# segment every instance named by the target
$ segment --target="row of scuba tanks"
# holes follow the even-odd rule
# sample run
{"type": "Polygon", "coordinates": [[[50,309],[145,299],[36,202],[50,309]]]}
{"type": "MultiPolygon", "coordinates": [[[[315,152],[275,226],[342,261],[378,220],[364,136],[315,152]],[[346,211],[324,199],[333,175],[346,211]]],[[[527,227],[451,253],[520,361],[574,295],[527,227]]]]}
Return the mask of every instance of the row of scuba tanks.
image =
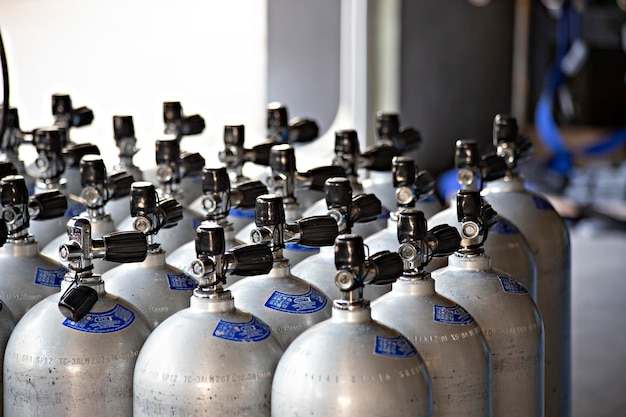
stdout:
{"type": "Polygon", "coordinates": [[[52,97],[56,126],[22,133],[15,110],[2,142],[0,247],[0,346],[4,347],[3,416],[304,416],[569,416],[569,237],[563,221],[543,196],[527,191],[516,164],[530,153],[530,142],[519,134],[515,119],[498,114],[494,121],[494,152],[482,156],[475,141],[457,140],[455,157],[459,191],[446,210],[433,195],[435,182],[409,155],[421,142],[417,130],[401,127],[396,114],[377,114],[377,143],[361,152],[355,130],[336,131],[332,164],[301,172],[296,169],[297,145],[318,135],[313,122],[302,118],[288,123],[285,106],[273,104],[268,108],[268,141],[249,149],[244,146],[244,126],[226,126],[219,158],[225,166],[207,169],[200,155],[179,151],[182,136],[203,131],[201,116],[183,116],[179,102],[164,104],[165,131],[175,137],[155,142],[156,169],[141,172],[132,164],[136,141],[131,116],[113,117],[120,160],[110,176],[94,145],[72,144],[68,131],[93,117],[86,108],[73,109],[68,96],[52,97]],[[33,142],[39,155],[32,167],[18,161],[18,146],[33,142]],[[371,176],[361,181],[363,170],[371,176]]]}

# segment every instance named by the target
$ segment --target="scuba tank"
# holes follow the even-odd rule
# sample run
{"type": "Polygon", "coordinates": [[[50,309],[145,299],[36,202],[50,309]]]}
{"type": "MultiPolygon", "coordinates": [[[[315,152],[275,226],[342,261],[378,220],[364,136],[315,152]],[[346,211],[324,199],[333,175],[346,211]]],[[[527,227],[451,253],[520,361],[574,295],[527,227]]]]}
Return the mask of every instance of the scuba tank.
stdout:
{"type": "Polygon", "coordinates": [[[334,280],[342,293],[342,299],[334,301],[331,318],[304,332],[287,348],[278,364],[272,387],[272,417],[279,417],[313,415],[322,417],[377,416],[431,416],[431,381],[425,365],[420,355],[412,343],[398,331],[372,320],[369,301],[363,299],[362,290],[365,284],[390,283],[402,272],[402,262],[397,253],[380,253],[366,259],[362,238],[356,235],[342,235],[337,238],[335,246],[335,262],[337,270],[334,280]]]}
{"type": "Polygon", "coordinates": [[[29,199],[26,183],[22,176],[8,175],[0,179],[0,202],[2,206],[2,220],[0,224],[8,228],[8,238],[4,246],[0,248],[0,267],[3,273],[0,283],[0,298],[18,320],[34,305],[48,296],[58,292],[67,269],[59,263],[39,253],[36,236],[29,234],[30,221],[62,217],[66,210],[67,204],[65,196],[56,190],[33,195],[29,199]]]}
{"type": "MultiPolygon", "coordinates": [[[[99,155],[85,155],[80,162],[80,171],[81,175],[80,182],[83,188],[80,197],[85,208],[85,212],[81,213],[81,216],[87,218],[91,225],[91,237],[97,239],[116,230],[115,224],[107,211],[107,202],[122,199],[127,201],[133,179],[131,175],[122,171],[108,177],[104,162],[99,155]]],[[[67,233],[54,239],[41,250],[42,254],[52,259],[58,259],[58,247],[67,241],[67,233]]],[[[118,264],[101,260],[94,260],[94,273],[101,274],[119,265],[118,264]]]]}
{"type": "Polygon", "coordinates": [[[432,380],[433,416],[444,417],[491,416],[491,369],[490,352],[479,325],[469,313],[456,303],[435,292],[435,283],[425,267],[433,257],[448,256],[458,250],[461,238],[454,226],[440,225],[428,230],[423,212],[413,209],[406,209],[398,215],[398,239],[401,245],[398,251],[404,263],[404,273],[392,286],[393,290],[372,303],[372,318],[399,331],[413,343],[424,360],[432,380]]]}
{"type": "MultiPolygon", "coordinates": [[[[132,177],[134,181],[143,181],[143,174],[139,167],[134,164],[133,159],[134,155],[139,151],[136,146],[137,142],[135,135],[133,116],[127,116],[115,115],[113,118],[113,126],[114,138],[119,151],[119,161],[112,168],[112,173],[115,174],[122,171],[129,173],[132,177]]],[[[129,211],[128,200],[120,199],[108,202],[107,209],[115,224],[119,224],[129,216],[129,211]]]]}
{"type": "Polygon", "coordinates": [[[570,331],[571,277],[571,253],[569,233],[564,221],[545,198],[525,188],[523,179],[517,171],[517,162],[529,154],[532,148],[530,141],[519,136],[516,120],[509,116],[497,115],[494,121],[494,143],[497,147],[497,153],[505,159],[508,167],[505,177],[488,183],[482,193],[498,212],[515,224],[526,238],[534,254],[537,268],[537,286],[536,301],[542,316],[545,328],[545,358],[546,416],[570,416],[570,379],[571,335],[570,331]]]}
{"type": "Polygon", "coordinates": [[[66,186],[67,182],[63,175],[65,171],[65,164],[62,157],[62,151],[65,140],[65,132],[55,126],[36,130],[33,134],[33,141],[39,155],[34,164],[39,174],[33,190],[36,194],[53,190],[58,190],[68,197],[67,210],[64,217],[52,218],[34,223],[30,227],[30,232],[36,237],[40,247],[44,247],[54,239],[66,231],[66,224],[69,218],[80,215],[84,210],[84,206],[70,196],[66,186]]]}
{"type": "Polygon", "coordinates": [[[327,297],[316,287],[290,273],[290,261],[282,256],[286,243],[295,241],[308,246],[331,246],[338,233],[337,222],[331,216],[317,216],[298,220],[294,223],[286,223],[284,205],[282,197],[270,194],[260,196],[256,199],[255,214],[255,221],[258,228],[251,233],[253,243],[267,243],[273,252],[274,264],[269,274],[249,277],[232,284],[229,288],[237,300],[239,307],[253,314],[271,326],[282,346],[286,347],[303,331],[330,316],[330,307],[327,297]]]}
{"type": "MultiPolygon", "coordinates": [[[[214,169],[210,168],[203,168],[203,190],[204,194],[202,204],[206,213],[205,219],[202,223],[208,223],[221,226],[224,230],[226,249],[229,250],[233,247],[243,243],[235,240],[233,224],[230,220],[230,213],[233,208],[238,208],[246,210],[250,207],[254,208],[256,198],[260,195],[267,194],[267,187],[258,181],[241,182],[239,186],[231,188],[227,168],[223,167],[214,169]]],[[[188,273],[190,264],[193,260],[194,246],[194,240],[183,245],[167,256],[168,263],[188,273]]],[[[243,277],[230,275],[229,283],[234,283],[243,277]]],[[[198,225],[202,224],[198,220],[198,225]]]]}
{"type": "MultiPolygon", "coordinates": [[[[365,239],[365,244],[369,247],[370,251],[375,252],[386,250],[396,252],[399,245],[397,237],[397,217],[399,212],[406,208],[416,208],[421,210],[422,206],[419,202],[432,193],[435,186],[435,181],[426,170],[418,171],[417,167],[413,159],[403,156],[393,157],[392,164],[392,171],[393,187],[395,188],[397,211],[390,214],[388,221],[387,228],[370,236],[365,239]]],[[[384,292],[390,291],[392,287],[388,286],[384,292]]]]}
{"type": "MultiPolygon", "coordinates": [[[[353,197],[350,180],[346,178],[329,178],[325,185],[326,193],[327,213],[337,221],[339,234],[350,234],[356,222],[370,222],[378,217],[381,211],[380,201],[372,194],[360,194],[353,197]]],[[[331,278],[336,272],[334,261],[334,247],[322,247],[319,253],[309,257],[295,265],[292,269],[293,274],[318,287],[326,294],[329,299],[337,299],[341,297],[341,293],[331,278]]],[[[383,294],[386,288],[377,286],[366,286],[364,290],[365,298],[371,300],[383,294]]]]}
{"type": "Polygon", "coordinates": [[[20,129],[18,109],[9,107],[5,133],[0,140],[0,162],[10,162],[17,170],[17,174],[23,176],[30,194],[32,194],[35,182],[35,178],[27,173],[24,162],[20,159],[19,152],[20,144],[27,143],[24,132],[20,129]]]}
{"type": "Polygon", "coordinates": [[[148,182],[134,182],[132,186],[130,197],[130,211],[134,221],[133,228],[147,235],[148,249],[147,255],[143,263],[121,265],[106,272],[103,277],[110,292],[120,296],[129,301],[142,312],[150,324],[155,327],[165,319],[174,313],[189,306],[189,300],[196,285],[195,281],[181,270],[166,263],[166,253],[158,242],[161,231],[174,226],[182,219],[182,207],[174,198],[159,199],[154,185],[148,182]]]}
{"type": "Polygon", "coordinates": [[[150,331],[149,323],[132,305],[120,297],[107,293],[101,276],[91,273],[92,259],[103,259],[116,262],[140,262],[146,257],[147,246],[145,234],[138,232],[116,232],[99,239],[91,239],[89,220],[75,216],[67,222],[68,242],[59,248],[60,259],[69,262],[70,271],[65,277],[59,293],[51,295],[37,304],[26,313],[16,326],[7,345],[4,364],[4,417],[55,416],[91,415],[101,417],[132,417],[132,376],[137,355],[150,331]]]}
{"type": "MultiPolygon", "coordinates": [[[[16,320],[14,316],[6,304],[0,301],[0,359],[4,359],[5,350],[9,337],[15,326],[16,320]]],[[[7,238],[8,231],[5,222],[0,222],[0,245],[4,244],[7,238]]],[[[3,396],[0,396],[0,411],[2,408],[3,396]]],[[[1,381],[0,383],[0,389],[2,386],[1,381]]]]}
{"type": "Polygon", "coordinates": [[[202,224],[197,230],[196,247],[197,259],[193,261],[193,269],[198,285],[192,294],[190,307],[178,312],[159,325],[146,341],[138,357],[134,377],[134,417],[183,415],[204,416],[230,416],[269,417],[272,376],[283,350],[272,332],[269,326],[253,315],[235,308],[235,301],[228,290],[223,289],[227,274],[250,275],[267,273],[273,267],[272,253],[266,245],[243,245],[227,251],[223,228],[219,226],[202,224]]]}
{"type": "MultiPolygon", "coordinates": [[[[506,271],[520,281],[536,301],[536,270],[535,259],[527,240],[513,223],[498,213],[498,221],[489,231],[489,239],[484,242],[484,250],[490,256],[493,267],[506,271]]],[[[488,158],[481,161],[477,143],[472,140],[458,140],[456,144],[456,167],[458,171],[457,178],[462,190],[480,191],[484,182],[504,172],[497,168],[498,163],[501,167],[504,161],[500,158],[488,158]]],[[[457,221],[456,202],[453,198],[448,208],[437,213],[430,218],[428,222],[432,227],[441,224],[448,224],[460,226],[457,221]]],[[[426,268],[431,272],[447,265],[447,258],[442,257],[432,261],[426,268]]]]}
{"type": "MultiPolygon", "coordinates": [[[[181,155],[178,141],[174,139],[162,139],[155,142],[157,169],[157,178],[160,185],[158,190],[160,199],[174,198],[183,204],[183,218],[176,225],[160,231],[161,246],[167,253],[171,253],[184,244],[194,239],[197,222],[196,217],[190,212],[184,208],[184,195],[187,191],[179,181],[184,177],[202,169],[204,165],[204,159],[198,154],[191,154],[181,155]]],[[[134,219],[131,215],[118,226],[118,230],[133,230],[134,219]]]]}
{"type": "MultiPolygon", "coordinates": [[[[275,145],[270,152],[270,165],[272,173],[267,179],[266,183],[270,192],[283,197],[285,220],[291,222],[301,218],[303,208],[296,194],[296,189],[305,189],[314,190],[317,194],[324,189],[324,183],[328,178],[345,176],[343,169],[337,166],[326,166],[315,168],[303,173],[297,172],[296,168],[295,149],[290,145],[275,145]]],[[[296,243],[288,243],[283,255],[295,265],[303,259],[319,252],[319,248],[305,247],[296,243]]],[[[254,222],[242,228],[236,235],[237,239],[244,242],[250,242],[250,234],[254,226],[254,222]]]]}
{"type": "Polygon", "coordinates": [[[483,204],[477,191],[460,190],[457,195],[457,218],[460,223],[461,249],[449,257],[448,266],[432,273],[436,291],[460,305],[478,321],[491,351],[492,373],[493,416],[544,416],[544,383],[543,328],[540,314],[527,290],[509,274],[491,267],[490,258],[485,254],[482,246],[490,228],[496,221],[497,213],[487,204],[483,204]]]}

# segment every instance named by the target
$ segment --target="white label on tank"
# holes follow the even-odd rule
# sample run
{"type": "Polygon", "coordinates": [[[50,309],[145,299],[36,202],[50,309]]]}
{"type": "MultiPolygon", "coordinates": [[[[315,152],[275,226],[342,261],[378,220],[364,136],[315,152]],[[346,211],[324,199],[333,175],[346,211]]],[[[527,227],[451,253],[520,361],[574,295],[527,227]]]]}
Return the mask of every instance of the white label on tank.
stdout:
{"type": "Polygon", "coordinates": [[[38,267],[35,274],[34,283],[40,285],[52,287],[60,288],[62,282],[65,276],[68,271],[64,267],[54,270],[43,269],[38,267]]]}
{"type": "Polygon", "coordinates": [[[309,288],[307,292],[303,294],[289,294],[278,291],[274,291],[265,303],[265,307],[282,312],[293,314],[311,314],[321,310],[327,305],[327,299],[325,295],[313,288],[309,288]]]}

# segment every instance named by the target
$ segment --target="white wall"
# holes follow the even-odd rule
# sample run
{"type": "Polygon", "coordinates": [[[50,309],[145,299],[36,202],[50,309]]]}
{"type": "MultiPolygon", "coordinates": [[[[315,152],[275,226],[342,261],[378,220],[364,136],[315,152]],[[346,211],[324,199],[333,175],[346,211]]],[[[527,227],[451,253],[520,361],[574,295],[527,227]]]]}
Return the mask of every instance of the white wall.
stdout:
{"type": "Polygon", "coordinates": [[[246,123],[247,143],[258,144],[264,137],[267,88],[267,1],[255,0],[210,1],[206,0],[0,0],[0,25],[8,57],[11,93],[10,104],[19,109],[22,128],[26,130],[53,123],[50,106],[52,92],[70,93],[75,107],[85,105],[94,109],[95,119],[91,126],[73,130],[72,137],[77,142],[96,142],[109,165],[115,162],[117,153],[112,134],[112,114],[130,114],[134,117],[136,133],[142,150],[136,159],[142,167],[150,167],[154,160],[154,140],[163,137],[162,101],[181,101],[186,114],[202,114],[208,124],[204,134],[183,139],[182,146],[185,150],[200,151],[207,160],[217,161],[216,155],[221,145],[224,123],[246,123]]]}

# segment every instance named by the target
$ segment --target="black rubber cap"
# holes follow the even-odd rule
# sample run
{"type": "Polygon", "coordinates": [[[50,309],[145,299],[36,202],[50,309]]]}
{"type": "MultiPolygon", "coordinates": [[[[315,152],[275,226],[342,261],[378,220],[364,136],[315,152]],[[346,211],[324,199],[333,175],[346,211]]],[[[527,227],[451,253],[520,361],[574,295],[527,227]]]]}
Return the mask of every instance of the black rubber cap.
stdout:
{"type": "Polygon", "coordinates": [[[382,205],[380,200],[373,194],[359,194],[353,198],[352,203],[353,209],[356,209],[351,219],[351,223],[361,223],[373,221],[382,213],[382,205]]]}
{"type": "Polygon", "coordinates": [[[509,115],[499,114],[494,117],[493,128],[493,142],[494,146],[498,146],[499,142],[516,142],[519,135],[519,131],[516,119],[509,115]]]}
{"type": "Polygon", "coordinates": [[[124,231],[120,232],[114,232],[103,236],[105,248],[105,255],[104,259],[108,261],[123,263],[141,262],[146,259],[148,248],[146,236],[144,233],[136,231],[124,231]]]}
{"type": "Polygon", "coordinates": [[[113,118],[113,128],[114,136],[115,140],[119,140],[124,138],[135,137],[135,132],[134,127],[133,116],[129,116],[115,115],[113,118]]]}
{"type": "Polygon", "coordinates": [[[211,193],[219,193],[226,192],[230,191],[230,181],[227,169],[224,166],[219,168],[204,168],[202,172],[202,189],[204,194],[211,193]]]}
{"type": "Polygon", "coordinates": [[[508,171],[508,167],[505,159],[493,152],[482,156],[480,164],[481,168],[481,174],[482,180],[487,182],[496,180],[504,177],[508,171]]]}
{"type": "Polygon", "coordinates": [[[385,252],[380,252],[373,255],[369,258],[371,264],[375,266],[377,271],[375,278],[369,283],[372,285],[386,285],[391,284],[396,281],[397,278],[403,274],[403,261],[399,254],[396,252],[383,251],[385,252]]]}
{"type": "MultiPolygon", "coordinates": [[[[18,129],[20,128],[19,117],[18,109],[16,108],[10,108],[8,113],[7,120],[7,128],[13,128],[18,129]]],[[[1,110],[1,105],[0,108],[1,110]]]]}
{"type": "Polygon", "coordinates": [[[360,149],[358,137],[356,130],[339,130],[335,132],[335,146],[334,150],[336,154],[360,155],[360,149]]]}
{"type": "Polygon", "coordinates": [[[224,134],[223,136],[225,146],[230,146],[243,147],[245,140],[245,125],[225,125],[224,128],[224,134]]]}
{"type": "Polygon", "coordinates": [[[143,214],[152,213],[155,211],[158,205],[158,198],[155,187],[152,183],[144,181],[140,181],[132,183],[130,194],[130,211],[131,217],[136,217],[143,214]]]}
{"type": "Polygon", "coordinates": [[[75,168],[79,168],[81,159],[82,158],[87,155],[100,155],[100,151],[97,145],[89,143],[85,143],[79,144],[72,143],[67,145],[62,152],[63,158],[67,166],[75,168]]]}
{"type": "Polygon", "coordinates": [[[497,213],[490,204],[485,203],[482,208],[482,215],[483,221],[487,228],[488,229],[489,229],[496,225],[498,216],[497,213]]]}
{"type": "Polygon", "coordinates": [[[85,315],[87,315],[98,299],[98,293],[94,288],[84,285],[79,285],[74,287],[70,287],[60,298],[58,305],[59,310],[64,316],[73,321],[76,322],[80,321],[85,315]]]}
{"type": "Polygon", "coordinates": [[[409,209],[405,209],[400,212],[398,216],[397,227],[397,237],[400,244],[404,243],[422,241],[427,237],[427,224],[425,216],[423,212],[413,208],[409,209]]]}
{"type": "Polygon", "coordinates": [[[184,168],[184,177],[189,177],[202,175],[201,174],[206,162],[204,158],[200,153],[196,152],[182,152],[180,155],[180,163],[184,168]]]}
{"type": "Polygon", "coordinates": [[[98,155],[89,154],[82,157],[80,161],[81,186],[96,185],[102,185],[106,182],[107,178],[106,166],[102,158],[98,155]]]}
{"type": "Polygon", "coordinates": [[[300,231],[300,238],[298,242],[300,245],[313,247],[332,246],[339,232],[336,220],[330,216],[324,215],[326,216],[313,216],[297,220],[296,223],[298,224],[300,231]]]}
{"type": "Polygon", "coordinates": [[[272,146],[270,153],[269,164],[272,169],[278,172],[288,174],[295,174],[296,170],[296,163],[295,150],[291,145],[285,144],[272,146]]]}
{"type": "Polygon", "coordinates": [[[163,217],[161,228],[170,228],[176,226],[179,222],[183,220],[183,207],[176,199],[172,198],[167,198],[159,201],[159,208],[163,217]]]}
{"type": "Polygon", "coordinates": [[[461,237],[456,227],[445,224],[434,227],[428,232],[431,240],[434,244],[432,256],[439,257],[449,256],[459,250],[461,242],[461,237]]]}
{"type": "Polygon", "coordinates": [[[389,139],[395,142],[399,136],[400,128],[400,123],[398,114],[390,113],[378,112],[376,116],[376,131],[379,139],[389,139]]]}
{"type": "Polygon", "coordinates": [[[422,138],[420,132],[412,127],[402,128],[399,133],[398,139],[394,142],[399,149],[404,152],[409,150],[418,149],[422,142],[422,138]]]}
{"type": "Polygon", "coordinates": [[[337,270],[347,269],[365,264],[365,252],[363,240],[361,236],[353,234],[344,234],[336,237],[334,250],[335,256],[335,266],[337,270]]]}
{"type": "Polygon", "coordinates": [[[108,183],[113,187],[112,199],[117,199],[129,196],[132,184],[135,182],[133,177],[131,173],[124,171],[120,171],[113,174],[108,178],[108,183]]]}
{"type": "Polygon", "coordinates": [[[463,221],[465,219],[477,219],[481,217],[482,213],[482,201],[479,191],[460,190],[457,193],[457,218],[459,222],[463,221]]]}
{"type": "Polygon", "coordinates": [[[466,168],[475,167],[479,166],[480,162],[480,155],[477,142],[475,140],[465,139],[457,140],[455,146],[455,164],[456,168],[466,168]]]}
{"type": "Polygon", "coordinates": [[[68,206],[66,195],[57,190],[52,190],[32,195],[29,200],[29,206],[37,208],[39,212],[36,216],[32,216],[31,219],[36,220],[46,220],[61,217],[66,213],[68,206]]]}
{"type": "Polygon", "coordinates": [[[401,186],[409,186],[414,184],[416,179],[417,172],[417,168],[415,162],[412,158],[402,156],[398,156],[393,158],[392,163],[392,170],[393,186],[397,188],[401,186]]]}
{"type": "Polygon", "coordinates": [[[38,152],[52,153],[60,156],[63,148],[63,143],[60,130],[58,127],[52,126],[54,127],[49,127],[37,129],[34,133],[34,143],[38,152]]]}
{"type": "Polygon", "coordinates": [[[392,166],[392,159],[400,154],[399,150],[396,147],[388,145],[374,145],[367,148],[363,154],[363,156],[367,158],[367,161],[364,168],[374,171],[390,171],[392,166]]]}
{"type": "Polygon", "coordinates": [[[182,106],[180,102],[176,101],[170,102],[163,102],[163,119],[165,123],[174,123],[182,119],[182,106]]]}
{"type": "Polygon", "coordinates": [[[18,173],[17,169],[15,167],[12,162],[0,162],[0,178],[3,178],[10,175],[17,175],[18,173]]]}
{"type": "Polygon", "coordinates": [[[158,164],[178,163],[180,156],[180,148],[178,140],[174,138],[170,139],[160,139],[156,140],[155,144],[155,148],[156,162],[158,164]]]}
{"type": "Polygon", "coordinates": [[[307,143],[312,141],[316,139],[319,135],[319,127],[316,121],[311,119],[303,118],[294,118],[289,123],[288,133],[289,139],[289,143],[307,143]]]}
{"type": "Polygon", "coordinates": [[[274,194],[265,194],[257,197],[255,207],[255,224],[257,227],[266,226],[271,226],[280,225],[285,223],[285,215],[282,197],[274,194]]]}
{"type": "Polygon", "coordinates": [[[55,117],[57,115],[70,114],[73,109],[72,105],[72,101],[69,95],[65,94],[52,94],[52,113],[55,117]]]}
{"type": "Polygon", "coordinates": [[[24,177],[16,173],[1,178],[0,185],[1,188],[0,193],[0,204],[5,207],[28,204],[29,198],[28,193],[28,189],[25,182],[24,177]]]}
{"type": "Polygon", "coordinates": [[[230,273],[235,275],[244,276],[251,276],[265,274],[269,273],[272,269],[274,260],[271,249],[266,244],[255,244],[251,245],[244,245],[233,248],[229,251],[235,259],[234,267],[230,273]]]}
{"type": "Polygon", "coordinates": [[[241,194],[241,199],[238,205],[238,208],[243,209],[250,209],[255,207],[256,200],[260,195],[267,194],[268,190],[266,185],[259,181],[248,181],[238,185],[235,189],[241,194]]]}
{"type": "Polygon", "coordinates": [[[330,165],[331,166],[326,166],[314,168],[306,172],[305,175],[310,181],[309,190],[324,191],[325,187],[325,183],[327,179],[337,177],[345,177],[345,171],[342,167],[338,166],[330,165]]]}
{"type": "Polygon", "coordinates": [[[193,135],[202,133],[206,126],[204,118],[198,114],[194,115],[188,116],[183,119],[180,126],[179,134],[185,136],[193,135]]]}
{"type": "Polygon", "coordinates": [[[288,126],[288,121],[287,108],[282,104],[278,102],[273,102],[268,105],[267,112],[267,129],[273,129],[280,128],[288,126]]]}
{"type": "Polygon", "coordinates": [[[347,207],[352,203],[352,187],[350,182],[347,178],[339,177],[333,177],[327,179],[324,186],[326,204],[328,209],[347,207]]]}
{"type": "Polygon", "coordinates": [[[418,195],[422,198],[426,196],[430,195],[434,192],[436,184],[435,179],[431,176],[429,172],[425,170],[422,170],[418,172],[415,182],[416,187],[418,195]]]}
{"type": "Polygon", "coordinates": [[[207,256],[212,256],[224,254],[225,250],[225,239],[224,230],[221,226],[213,225],[205,225],[201,224],[196,230],[195,243],[195,249],[198,257],[207,256]]]}
{"type": "Polygon", "coordinates": [[[70,125],[74,127],[80,127],[90,125],[93,121],[95,117],[94,116],[93,110],[84,106],[74,109],[72,112],[70,120],[70,125]]]}
{"type": "Polygon", "coordinates": [[[270,157],[271,151],[274,146],[279,145],[278,141],[260,144],[255,146],[251,149],[250,156],[246,158],[247,161],[252,162],[258,165],[266,166],[270,166],[270,157]]]}

